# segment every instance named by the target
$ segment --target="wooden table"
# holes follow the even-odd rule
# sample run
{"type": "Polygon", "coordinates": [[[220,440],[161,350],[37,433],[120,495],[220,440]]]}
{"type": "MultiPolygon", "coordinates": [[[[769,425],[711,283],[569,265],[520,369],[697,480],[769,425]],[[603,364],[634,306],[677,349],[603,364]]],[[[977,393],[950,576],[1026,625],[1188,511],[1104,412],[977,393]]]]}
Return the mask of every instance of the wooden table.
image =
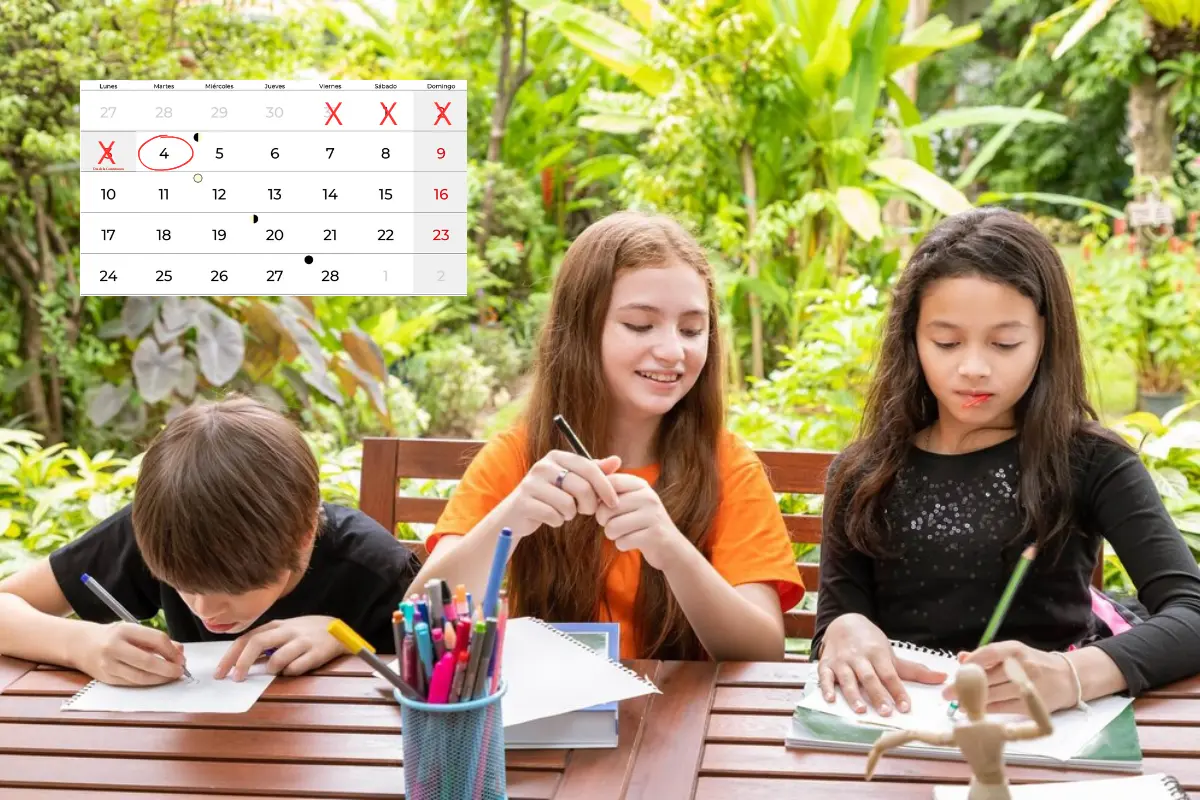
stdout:
{"type": "MultiPolygon", "coordinates": [[[[59,711],[62,700],[86,684],[84,675],[0,658],[0,797],[24,800],[86,796],[106,800],[145,800],[157,796],[186,800],[224,796],[352,798],[401,797],[403,784],[398,709],[375,689],[375,680],[358,660],[344,658],[307,677],[277,679],[249,713],[233,715],[125,714],[59,711]]],[[[835,800],[931,798],[930,783],[966,781],[965,763],[886,757],[875,782],[862,783],[863,756],[786,749],[782,744],[789,716],[800,694],[807,666],[799,663],[723,664],[640,661],[629,665],[654,680],[664,694],[622,703],[618,749],[582,751],[509,751],[507,759],[510,798],[698,800],[835,800]]],[[[1199,677],[1138,700],[1135,707],[1148,772],[1174,773],[1191,793],[1200,791],[1200,681],[1199,677]]],[[[1102,774],[1016,767],[1009,771],[1014,782],[1106,777],[1102,774]]]]}

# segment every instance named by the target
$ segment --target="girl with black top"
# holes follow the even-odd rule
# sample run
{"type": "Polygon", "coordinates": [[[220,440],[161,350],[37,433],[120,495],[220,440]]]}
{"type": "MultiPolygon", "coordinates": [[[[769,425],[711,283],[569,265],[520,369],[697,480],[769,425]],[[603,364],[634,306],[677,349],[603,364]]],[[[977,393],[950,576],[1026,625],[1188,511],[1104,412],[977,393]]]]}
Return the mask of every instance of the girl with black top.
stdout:
{"type": "Polygon", "coordinates": [[[852,707],[865,712],[867,701],[882,714],[909,710],[901,679],[938,684],[946,677],[898,656],[888,639],[953,651],[988,670],[990,712],[1016,711],[1019,688],[1007,679],[1001,663],[1009,656],[1018,658],[1051,711],[1125,690],[1133,695],[1200,672],[1200,572],[1138,457],[1119,437],[1103,428],[1087,398],[1078,329],[1067,274],[1052,244],[1021,216],[1001,209],[977,209],[946,219],[921,242],[896,287],[859,436],[832,464],[827,484],[814,652],[822,692],[831,701],[838,685],[852,707]],[[1089,582],[1103,539],[1113,545],[1151,616],[1118,636],[1110,636],[1092,612],[1089,582]],[[1035,542],[1039,552],[992,644],[975,649],[1022,550],[1035,542]]]}

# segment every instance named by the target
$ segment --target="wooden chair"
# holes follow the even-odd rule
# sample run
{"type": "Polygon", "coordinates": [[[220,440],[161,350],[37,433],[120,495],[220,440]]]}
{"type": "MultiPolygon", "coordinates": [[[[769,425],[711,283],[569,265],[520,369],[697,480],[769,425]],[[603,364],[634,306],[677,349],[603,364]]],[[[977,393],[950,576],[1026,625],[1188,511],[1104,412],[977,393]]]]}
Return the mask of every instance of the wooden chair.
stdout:
{"type": "MultiPolygon", "coordinates": [[[[404,478],[458,480],[484,442],[475,440],[377,438],[364,439],[360,492],[360,509],[394,533],[397,523],[435,523],[446,503],[444,499],[405,496],[397,493],[397,482],[404,478]]],[[[758,450],[757,455],[765,465],[773,490],[778,493],[823,494],[826,470],[837,453],[827,452],[758,450]]],[[[784,518],[792,543],[818,544],[821,537],[821,518],[814,515],[785,514],[784,518]]],[[[816,616],[813,612],[794,609],[785,614],[785,628],[788,637],[812,638],[816,616]]],[[[797,562],[797,568],[807,589],[816,590],[819,584],[819,569],[816,563],[797,562]]],[[[423,542],[405,539],[404,543],[423,561],[427,554],[423,542]]],[[[1093,584],[1101,588],[1103,572],[1101,562],[1093,575],[1093,584]]]]}

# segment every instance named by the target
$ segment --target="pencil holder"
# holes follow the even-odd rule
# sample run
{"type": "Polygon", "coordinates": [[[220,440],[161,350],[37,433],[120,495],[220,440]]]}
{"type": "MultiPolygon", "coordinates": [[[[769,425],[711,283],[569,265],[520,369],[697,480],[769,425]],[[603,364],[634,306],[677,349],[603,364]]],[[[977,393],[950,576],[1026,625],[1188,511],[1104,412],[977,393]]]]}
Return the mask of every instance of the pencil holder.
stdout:
{"type": "Polygon", "coordinates": [[[467,702],[448,704],[433,704],[410,700],[394,690],[393,695],[401,707],[405,795],[408,800],[507,800],[505,766],[505,750],[501,699],[508,687],[502,679],[496,692],[487,697],[467,702]]]}

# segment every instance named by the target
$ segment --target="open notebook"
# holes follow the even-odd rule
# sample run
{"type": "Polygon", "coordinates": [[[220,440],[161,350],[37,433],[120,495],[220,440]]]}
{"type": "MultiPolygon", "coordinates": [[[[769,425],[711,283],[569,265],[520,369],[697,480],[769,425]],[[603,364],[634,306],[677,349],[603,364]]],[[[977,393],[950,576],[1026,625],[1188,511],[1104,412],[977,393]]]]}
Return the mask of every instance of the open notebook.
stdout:
{"type": "Polygon", "coordinates": [[[231,679],[216,680],[213,675],[220,660],[233,643],[228,641],[188,643],[183,645],[188,669],[196,679],[194,683],[183,679],[157,686],[147,687],[112,686],[95,680],[63,703],[62,710],[68,711],[211,713],[243,713],[251,708],[275,677],[266,671],[266,661],[254,665],[244,681],[236,682],[231,679]]]}
{"type": "MultiPolygon", "coordinates": [[[[1174,777],[1160,773],[1133,777],[1086,781],[1020,785],[1009,786],[1012,800],[1188,800],[1188,795],[1174,777]]],[[[935,786],[933,794],[934,800],[967,800],[969,789],[965,786],[935,786]]]]}
{"type": "MultiPolygon", "coordinates": [[[[1013,764],[1052,766],[1074,766],[1116,771],[1140,771],[1142,758],[1130,697],[1111,696],[1089,703],[1089,711],[1071,709],[1053,713],[1054,732],[1048,737],[1006,745],[1006,762],[1013,764]]],[[[949,703],[940,696],[944,687],[905,682],[911,701],[911,712],[882,717],[873,710],[857,715],[839,691],[833,704],[825,701],[813,676],[794,712],[790,732],[786,738],[787,746],[866,753],[884,730],[897,728],[948,731],[965,716],[960,712],[953,720],[945,716],[949,703]]],[[[952,653],[920,648],[904,642],[892,642],[897,656],[924,664],[948,675],[951,682],[959,664],[952,653]]],[[[892,754],[961,759],[956,749],[915,743],[891,750],[892,754]]],[[[990,719],[1019,721],[1028,719],[1023,714],[989,715],[990,719]]]]}
{"type": "MultiPolygon", "coordinates": [[[[505,727],[505,747],[510,749],[567,748],[575,749],[594,748],[616,748],[619,743],[618,731],[619,703],[614,700],[596,705],[505,727]]],[[[585,623],[552,623],[553,627],[585,645],[613,663],[619,663],[619,624],[612,622],[589,622],[585,623]]]]}

